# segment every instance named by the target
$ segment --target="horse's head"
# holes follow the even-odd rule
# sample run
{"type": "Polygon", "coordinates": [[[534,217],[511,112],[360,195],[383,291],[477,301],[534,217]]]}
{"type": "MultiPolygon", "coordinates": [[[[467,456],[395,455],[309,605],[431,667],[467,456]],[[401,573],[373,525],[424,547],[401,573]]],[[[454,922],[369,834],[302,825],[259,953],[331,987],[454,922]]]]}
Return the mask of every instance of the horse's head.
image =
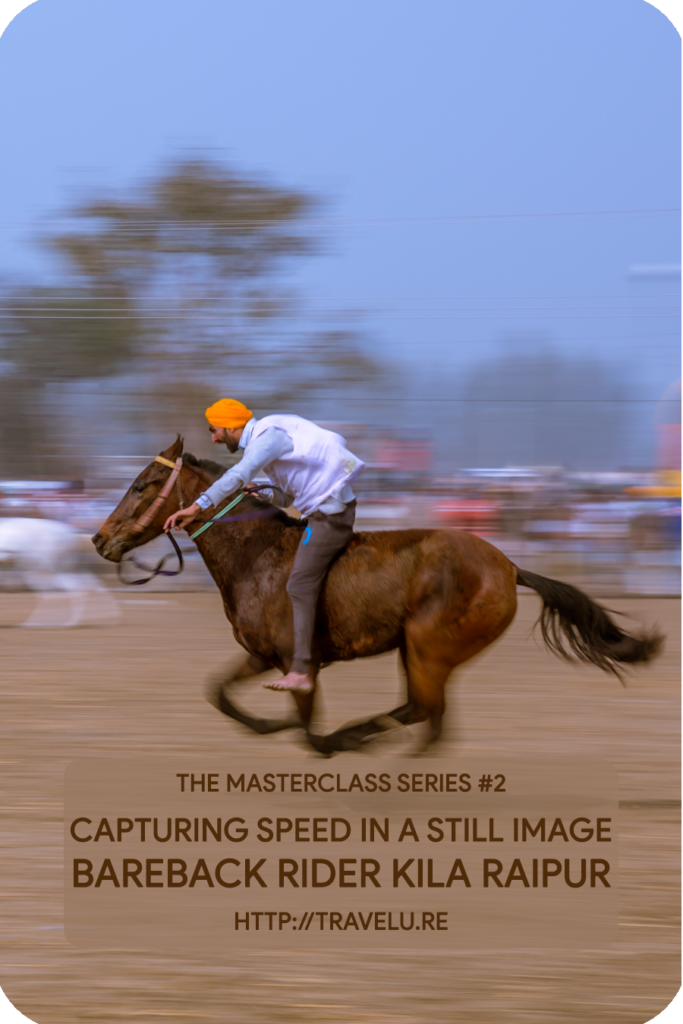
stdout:
{"type": "MultiPolygon", "coordinates": [[[[178,494],[181,489],[186,504],[190,504],[193,498],[187,501],[188,481],[180,479],[186,475],[181,472],[177,479],[177,484],[157,507],[152,507],[173,474],[172,466],[183,456],[183,439],[178,435],[176,441],[160,455],[163,462],[155,459],[139,475],[131,485],[119,504],[92,539],[99,554],[110,561],[119,562],[125,553],[131,549],[147,543],[162,533],[165,519],[179,508],[178,494]],[[148,511],[151,515],[147,523],[145,515],[148,511]]],[[[195,475],[188,473],[194,484],[198,482],[195,475]]]]}

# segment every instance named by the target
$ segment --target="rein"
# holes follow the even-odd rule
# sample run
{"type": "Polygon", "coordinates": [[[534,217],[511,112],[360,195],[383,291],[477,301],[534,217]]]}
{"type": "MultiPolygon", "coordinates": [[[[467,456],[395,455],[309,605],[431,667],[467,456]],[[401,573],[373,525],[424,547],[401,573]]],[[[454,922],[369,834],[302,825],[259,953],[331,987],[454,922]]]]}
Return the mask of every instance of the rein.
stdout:
{"type": "MultiPolygon", "coordinates": [[[[183,553],[171,531],[166,533],[174,549],[162,557],[153,568],[140,562],[132,555],[126,560],[150,575],[144,578],[133,580],[123,579],[122,572],[123,560],[117,564],[117,572],[119,580],[126,585],[143,585],[157,576],[173,577],[181,574],[184,568],[183,553]],[[175,553],[179,567],[175,570],[166,570],[162,567],[175,553]]],[[[177,484],[179,504],[181,509],[185,507],[179,480],[180,471],[184,466],[194,472],[180,457],[174,463],[162,456],[157,456],[155,460],[171,468],[172,472],[159,494],[135,522],[131,528],[131,533],[141,533],[153,520],[159,508],[163,505],[173,489],[173,485],[177,484]]],[[[205,522],[189,537],[193,540],[217,522],[226,522],[263,518],[276,514],[278,509],[274,506],[224,518],[249,492],[243,491],[213,518],[205,522]]],[[[253,490],[279,490],[284,494],[281,489],[274,484],[257,485],[253,490]]]]}
{"type": "Polygon", "coordinates": [[[125,563],[131,563],[140,569],[151,574],[144,578],[133,580],[126,580],[122,575],[121,571],[124,561],[118,562],[117,571],[118,579],[126,585],[143,585],[147,583],[156,576],[162,576],[171,577],[179,575],[184,570],[184,564],[183,553],[174,537],[169,533],[168,535],[175,551],[166,554],[158,561],[155,567],[148,566],[138,561],[133,554],[125,563]],[[175,555],[178,561],[178,568],[175,570],[164,570],[163,567],[167,560],[175,555]]]}
{"type": "MultiPolygon", "coordinates": [[[[277,506],[272,506],[262,509],[258,509],[253,512],[238,514],[225,519],[222,518],[243,499],[250,492],[242,491],[232,502],[222,510],[213,518],[203,523],[200,528],[190,535],[193,540],[209,528],[213,524],[217,522],[240,521],[267,517],[276,514],[278,510],[277,506]]],[[[277,490],[284,495],[284,491],[276,485],[268,484],[252,486],[252,490],[277,490]]]]}
{"type": "Polygon", "coordinates": [[[235,499],[213,518],[205,522],[194,534],[190,534],[191,539],[194,539],[207,530],[214,523],[218,521],[228,512],[238,504],[245,496],[246,492],[242,491],[235,499]]]}

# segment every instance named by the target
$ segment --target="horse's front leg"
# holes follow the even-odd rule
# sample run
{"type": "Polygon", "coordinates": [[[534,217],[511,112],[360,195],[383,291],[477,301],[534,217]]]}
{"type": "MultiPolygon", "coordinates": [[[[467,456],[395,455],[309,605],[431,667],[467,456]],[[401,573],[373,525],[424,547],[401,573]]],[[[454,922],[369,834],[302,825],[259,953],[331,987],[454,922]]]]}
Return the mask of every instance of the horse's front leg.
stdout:
{"type": "Polygon", "coordinates": [[[210,681],[205,692],[206,700],[223,713],[260,734],[266,734],[302,726],[302,719],[298,717],[285,719],[266,719],[253,717],[240,709],[229,696],[230,689],[237,683],[248,680],[256,675],[264,673],[275,667],[269,662],[251,654],[236,667],[210,681]]]}

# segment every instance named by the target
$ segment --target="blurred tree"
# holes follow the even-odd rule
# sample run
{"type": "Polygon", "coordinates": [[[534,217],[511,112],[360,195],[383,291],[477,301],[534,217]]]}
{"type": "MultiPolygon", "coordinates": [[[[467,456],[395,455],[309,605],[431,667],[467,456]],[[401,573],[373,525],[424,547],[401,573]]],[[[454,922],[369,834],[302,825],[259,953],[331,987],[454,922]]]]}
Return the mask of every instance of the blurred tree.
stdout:
{"type": "Polygon", "coordinates": [[[134,310],[124,296],[119,297],[119,308],[128,312],[124,318],[112,319],[101,313],[99,299],[86,287],[73,292],[62,288],[34,286],[4,290],[0,307],[0,352],[3,362],[0,378],[0,428],[2,432],[0,451],[0,472],[3,476],[58,475],[62,467],[53,460],[60,449],[60,419],[65,418],[53,386],[75,381],[105,377],[120,370],[135,353],[137,335],[134,310]]]}
{"type": "Polygon", "coordinates": [[[561,466],[569,469],[600,470],[628,465],[632,447],[629,432],[629,392],[621,373],[586,354],[562,352],[545,343],[531,344],[521,342],[508,351],[476,366],[462,379],[458,393],[456,437],[459,445],[455,465],[486,466],[561,466]]]}
{"type": "Polygon", "coordinates": [[[1,327],[4,357],[11,360],[16,369],[28,375],[38,375],[49,381],[62,381],[104,376],[116,371],[127,360],[134,357],[138,332],[134,307],[123,294],[116,299],[119,317],[111,318],[102,313],[100,300],[87,287],[74,292],[52,287],[31,287],[5,292],[2,303],[3,323],[1,327]]]}
{"type": "MultiPolygon", "coordinates": [[[[0,423],[6,441],[2,445],[23,460],[30,449],[35,471],[46,472],[44,464],[36,462],[39,442],[30,422],[37,406],[36,397],[50,384],[126,376],[133,391],[145,393],[143,428],[154,442],[198,415],[197,402],[220,391],[251,385],[262,409],[279,404],[286,395],[288,408],[314,391],[340,391],[375,377],[376,366],[363,354],[353,331],[316,330],[303,323],[296,297],[285,276],[296,260],[320,250],[312,222],[319,203],[311,196],[241,176],[214,159],[190,158],[175,160],[159,174],[119,194],[81,202],[65,213],[66,228],[43,235],[40,242],[57,256],[65,276],[63,287],[17,289],[4,293],[0,330],[5,371],[0,376],[0,396],[13,397],[3,404],[0,423]]],[[[83,415],[93,416],[93,402],[83,402],[83,415]]]]}

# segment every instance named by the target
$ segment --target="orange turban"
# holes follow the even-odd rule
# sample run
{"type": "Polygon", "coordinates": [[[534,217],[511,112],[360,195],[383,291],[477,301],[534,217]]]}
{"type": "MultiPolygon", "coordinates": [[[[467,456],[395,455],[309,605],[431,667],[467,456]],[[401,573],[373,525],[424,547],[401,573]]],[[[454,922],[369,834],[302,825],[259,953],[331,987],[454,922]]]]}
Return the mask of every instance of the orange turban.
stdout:
{"type": "Polygon", "coordinates": [[[211,425],[222,428],[237,429],[246,425],[252,417],[252,412],[243,404],[235,399],[224,398],[211,405],[205,412],[206,418],[211,425]]]}

